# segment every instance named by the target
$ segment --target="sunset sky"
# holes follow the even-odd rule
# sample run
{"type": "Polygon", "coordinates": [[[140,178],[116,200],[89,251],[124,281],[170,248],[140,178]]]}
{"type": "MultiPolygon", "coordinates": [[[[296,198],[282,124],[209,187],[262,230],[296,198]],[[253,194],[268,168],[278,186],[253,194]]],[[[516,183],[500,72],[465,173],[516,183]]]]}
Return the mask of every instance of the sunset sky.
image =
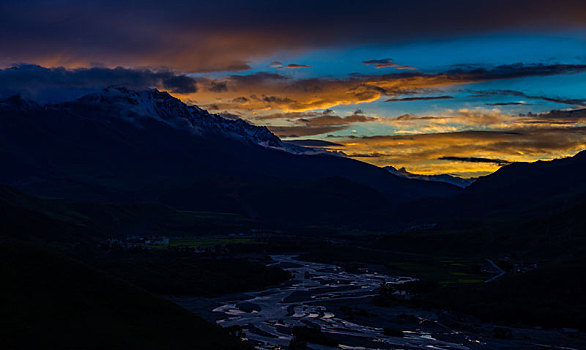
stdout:
{"type": "Polygon", "coordinates": [[[42,102],[56,102],[111,85],[126,85],[132,88],[159,88],[211,112],[236,115],[258,125],[266,125],[283,139],[314,139],[332,142],[332,148],[360,160],[382,166],[406,167],[412,173],[449,173],[467,177],[486,174],[509,162],[548,159],[572,155],[586,147],[586,112],[578,111],[586,106],[586,1],[527,1],[496,0],[492,1],[361,1],[359,6],[349,1],[145,1],[1,1],[0,7],[0,95],[23,93],[42,102]],[[578,110],[574,113],[549,112],[553,110],[578,110]]]}

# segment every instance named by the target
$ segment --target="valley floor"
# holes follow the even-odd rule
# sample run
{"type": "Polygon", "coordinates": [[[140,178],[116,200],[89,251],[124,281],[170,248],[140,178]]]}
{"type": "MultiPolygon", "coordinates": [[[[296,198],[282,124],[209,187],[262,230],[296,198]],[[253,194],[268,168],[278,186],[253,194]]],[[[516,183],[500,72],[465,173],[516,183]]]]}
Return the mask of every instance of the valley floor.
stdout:
{"type": "Polygon", "coordinates": [[[260,349],[272,349],[276,347],[287,347],[291,341],[293,327],[319,327],[323,334],[335,340],[342,348],[381,349],[420,349],[425,348],[448,349],[508,349],[553,348],[579,349],[586,347],[586,339],[568,336],[561,331],[518,327],[508,327],[482,322],[474,318],[454,313],[429,311],[419,308],[403,305],[385,307],[373,305],[373,296],[377,295],[380,283],[401,284],[414,280],[408,277],[396,277],[372,272],[350,273],[335,265],[302,261],[291,255],[273,255],[274,265],[279,266],[292,273],[293,279],[278,286],[260,291],[228,295],[212,299],[195,297],[169,297],[181,306],[225,327],[241,329],[249,343],[260,349]],[[393,330],[401,334],[388,335],[387,329],[393,330]]]}

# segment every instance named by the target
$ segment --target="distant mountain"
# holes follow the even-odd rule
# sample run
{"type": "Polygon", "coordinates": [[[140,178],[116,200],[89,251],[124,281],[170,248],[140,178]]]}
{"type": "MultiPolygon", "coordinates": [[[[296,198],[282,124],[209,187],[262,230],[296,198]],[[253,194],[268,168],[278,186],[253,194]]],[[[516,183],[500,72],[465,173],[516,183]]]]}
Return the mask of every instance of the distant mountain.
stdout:
{"type": "Polygon", "coordinates": [[[461,200],[467,202],[477,201],[484,209],[499,210],[525,208],[539,204],[554,203],[562,204],[586,193],[586,151],[582,151],[574,156],[550,161],[539,161],[531,163],[514,163],[503,167],[494,173],[487,176],[481,177],[462,193],[461,200]]]}
{"type": "Polygon", "coordinates": [[[0,102],[0,162],[3,166],[0,182],[36,195],[88,201],[143,202],[160,203],[182,209],[240,213],[250,217],[283,222],[370,222],[369,216],[391,205],[424,198],[453,196],[460,192],[459,188],[448,184],[411,180],[398,177],[380,168],[354,160],[308,149],[297,145],[286,144],[264,127],[257,127],[242,120],[211,114],[195,106],[189,106],[166,93],[155,90],[135,91],[119,88],[111,88],[67,103],[40,105],[17,96],[0,102]]]}
{"type": "Polygon", "coordinates": [[[446,174],[434,175],[426,175],[414,174],[407,171],[404,167],[397,169],[392,166],[387,166],[382,168],[397,176],[405,178],[425,181],[429,181],[449,183],[453,185],[457,186],[461,188],[465,188],[471,185],[477,178],[472,178],[466,179],[446,174]]]}
{"type": "Polygon", "coordinates": [[[491,217],[500,217],[495,222],[534,220],[556,214],[577,203],[586,196],[586,181],[584,177],[586,170],[586,151],[582,151],[574,156],[550,161],[539,161],[531,163],[514,163],[502,167],[493,174],[481,177],[457,195],[447,198],[425,198],[413,203],[407,203],[396,209],[395,215],[403,221],[414,225],[443,223],[450,226],[456,225],[478,225],[478,220],[484,221],[491,217]]]}

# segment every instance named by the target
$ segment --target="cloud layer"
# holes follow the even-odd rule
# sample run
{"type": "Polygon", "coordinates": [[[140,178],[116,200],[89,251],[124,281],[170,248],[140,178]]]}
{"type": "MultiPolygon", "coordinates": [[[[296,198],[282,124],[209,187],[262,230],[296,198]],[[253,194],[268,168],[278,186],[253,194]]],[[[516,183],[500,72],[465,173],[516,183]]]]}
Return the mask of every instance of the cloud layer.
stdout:
{"type": "Polygon", "coordinates": [[[475,34],[514,31],[521,32],[571,30],[582,26],[586,21],[586,4],[580,0],[565,0],[552,5],[550,0],[497,0],[486,2],[463,0],[425,0],[416,2],[367,0],[361,2],[332,0],[318,1],[305,0],[288,2],[253,0],[184,1],[180,0],[157,1],[77,0],[31,1],[4,0],[0,4],[0,54],[0,64],[8,65],[21,62],[26,62],[50,66],[84,67],[100,64],[110,67],[121,66],[167,67],[184,72],[239,71],[248,69],[251,60],[281,52],[299,52],[319,47],[336,47],[357,44],[390,44],[416,40],[452,37],[475,34]]]}
{"type": "MultiPolygon", "coordinates": [[[[518,64],[453,69],[438,73],[429,73],[410,71],[391,74],[367,75],[354,74],[344,78],[320,78],[298,79],[275,73],[260,73],[245,75],[232,75],[217,79],[198,78],[198,84],[203,87],[198,93],[185,97],[212,110],[227,110],[254,111],[258,113],[269,110],[296,111],[304,111],[329,108],[342,104],[355,104],[375,101],[382,97],[388,97],[440,87],[488,81],[586,72],[586,65],[578,64],[518,64]],[[220,91],[212,88],[219,84],[226,87],[220,91]]],[[[445,99],[449,96],[427,97],[427,99],[445,99]]],[[[390,103],[402,100],[390,99],[390,103]]]]}
{"type": "Polygon", "coordinates": [[[377,117],[369,116],[364,115],[360,109],[351,114],[346,116],[338,116],[330,110],[326,110],[322,112],[305,112],[279,113],[260,116],[254,120],[264,122],[272,120],[279,120],[287,122],[288,125],[273,125],[269,126],[270,130],[280,137],[289,138],[311,136],[323,134],[335,131],[345,130],[354,123],[360,123],[380,121],[381,119],[377,117]]]}
{"type": "MultiPolygon", "coordinates": [[[[114,85],[123,85],[133,89],[156,88],[167,90],[187,100],[192,100],[216,111],[239,114],[258,124],[268,125],[271,130],[282,137],[324,137],[333,133],[338,136],[330,139],[343,146],[331,146],[351,156],[374,164],[404,167],[415,173],[434,173],[443,172],[474,176],[491,172],[508,161],[547,159],[574,154],[586,146],[586,110],[558,111],[542,114],[510,115],[498,109],[466,108],[422,115],[407,114],[394,118],[366,114],[359,110],[352,113],[336,113],[331,110],[317,111],[313,109],[378,100],[382,97],[427,92],[432,88],[493,80],[559,74],[568,74],[586,71],[586,65],[538,64],[515,64],[493,67],[451,70],[443,73],[404,72],[376,75],[352,75],[346,78],[299,79],[276,73],[259,73],[247,75],[232,75],[222,78],[193,77],[164,70],[118,68],[47,68],[31,65],[24,65],[0,70],[0,94],[23,92],[33,96],[49,98],[65,88],[65,95],[82,94],[92,90],[114,85]],[[361,137],[349,131],[358,126],[367,126],[374,130],[386,130],[386,135],[361,137]]],[[[511,90],[489,90],[475,93],[481,95],[513,96],[528,99],[537,99],[577,105],[581,101],[533,95],[511,90]]],[[[448,99],[447,95],[393,98],[397,101],[410,100],[448,99]]]]}
{"type": "Polygon", "coordinates": [[[570,111],[555,111],[539,115],[505,115],[496,110],[463,110],[452,115],[438,116],[414,116],[410,115],[383,121],[397,127],[398,135],[363,137],[356,137],[352,135],[330,138],[345,146],[333,148],[377,165],[389,165],[405,167],[412,172],[427,174],[440,173],[449,173],[466,176],[475,176],[487,174],[510,162],[557,158],[572,155],[586,148],[586,109],[570,111]]]}
{"type": "Polygon", "coordinates": [[[0,96],[23,94],[36,99],[40,102],[52,102],[56,99],[69,99],[86,93],[90,91],[112,86],[122,86],[132,89],[141,89],[156,88],[179,94],[191,94],[197,92],[197,82],[188,76],[167,71],[155,71],[147,69],[107,68],[90,68],[66,69],[61,67],[55,68],[46,68],[34,65],[22,65],[0,70],[0,96]]]}
{"type": "Polygon", "coordinates": [[[493,163],[499,165],[506,165],[511,163],[512,162],[506,160],[500,159],[487,158],[471,157],[463,157],[447,156],[443,156],[437,159],[439,160],[454,161],[466,162],[475,163],[493,163]]]}
{"type": "MultiPolygon", "coordinates": [[[[556,97],[546,96],[542,96],[530,95],[520,91],[510,90],[485,90],[483,91],[470,91],[474,93],[474,97],[508,96],[515,97],[532,100],[539,100],[551,102],[573,106],[586,106],[586,99],[573,99],[556,97]]],[[[523,104],[526,102],[509,102],[505,104],[523,104]]],[[[499,104],[492,104],[495,105],[506,105],[501,103],[499,104]]]]}

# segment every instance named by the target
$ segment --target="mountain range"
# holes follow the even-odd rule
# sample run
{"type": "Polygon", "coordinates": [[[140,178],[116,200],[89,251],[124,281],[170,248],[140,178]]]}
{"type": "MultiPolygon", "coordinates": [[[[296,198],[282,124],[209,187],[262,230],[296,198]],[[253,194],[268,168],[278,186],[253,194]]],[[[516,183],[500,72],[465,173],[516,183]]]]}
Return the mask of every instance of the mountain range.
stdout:
{"type": "Polygon", "coordinates": [[[444,198],[458,194],[462,190],[454,185],[406,179],[393,175],[383,169],[351,159],[283,142],[265,127],[254,126],[243,120],[214,115],[195,106],[189,106],[165,92],[154,90],[134,91],[123,88],[110,88],[66,103],[40,105],[18,96],[0,101],[0,163],[8,165],[0,175],[0,182],[36,195],[74,200],[106,202],[145,202],[162,204],[182,209],[237,213],[266,220],[303,220],[316,222],[368,220],[362,214],[379,211],[390,205],[426,198],[444,198]]]}
{"type": "Polygon", "coordinates": [[[6,165],[0,176],[0,183],[34,195],[68,200],[110,203],[149,203],[185,210],[233,213],[256,220],[284,224],[335,224],[361,226],[397,227],[415,222],[435,222],[452,218],[476,217],[499,211],[515,211],[517,207],[530,208],[546,202],[561,204],[586,191],[582,175],[586,169],[585,152],[570,158],[550,162],[518,163],[505,166],[495,173],[478,179],[461,179],[447,175],[427,176],[412,174],[403,169],[381,168],[325,151],[315,151],[315,144],[283,142],[265,127],[256,126],[237,118],[226,118],[186,104],[166,93],[155,90],[135,91],[123,88],[110,88],[68,102],[42,105],[18,96],[0,101],[0,162],[6,165]]]}
{"type": "Polygon", "coordinates": [[[417,276],[431,287],[416,297],[425,305],[479,315],[493,320],[512,320],[541,325],[580,327],[584,324],[584,279],[586,187],[586,150],[566,159],[505,165],[495,173],[471,181],[445,175],[423,176],[390,167],[380,168],[327,151],[328,144],[312,141],[284,142],[267,129],[236,118],[215,115],[156,90],[134,91],[122,88],[111,88],[67,102],[42,105],[19,96],[0,101],[0,234],[0,248],[6,259],[3,270],[10,282],[1,295],[10,305],[4,318],[15,334],[8,341],[9,347],[45,348],[65,345],[70,348],[87,347],[87,339],[97,339],[89,345],[102,348],[123,342],[131,348],[180,348],[175,343],[203,349],[248,348],[245,343],[151,293],[170,295],[169,290],[229,293],[276,283],[277,279],[269,279],[263,256],[271,252],[303,252],[312,259],[333,258],[350,263],[374,263],[400,269],[398,273],[417,276]],[[177,242],[222,237],[237,237],[230,247],[239,254],[256,256],[259,261],[227,261],[223,250],[217,258],[188,253],[187,246],[170,246],[166,249],[126,250],[103,244],[110,238],[122,239],[132,234],[170,236],[177,242]],[[462,266],[464,275],[473,274],[487,258],[500,257],[498,264],[519,262],[520,266],[539,266],[536,270],[519,274],[509,273],[495,283],[440,285],[434,278],[443,278],[446,264],[462,266]],[[247,246],[236,232],[254,233],[255,239],[247,246]],[[72,324],[90,325],[79,332],[72,324]],[[64,316],[55,322],[55,313],[64,316]]]}

